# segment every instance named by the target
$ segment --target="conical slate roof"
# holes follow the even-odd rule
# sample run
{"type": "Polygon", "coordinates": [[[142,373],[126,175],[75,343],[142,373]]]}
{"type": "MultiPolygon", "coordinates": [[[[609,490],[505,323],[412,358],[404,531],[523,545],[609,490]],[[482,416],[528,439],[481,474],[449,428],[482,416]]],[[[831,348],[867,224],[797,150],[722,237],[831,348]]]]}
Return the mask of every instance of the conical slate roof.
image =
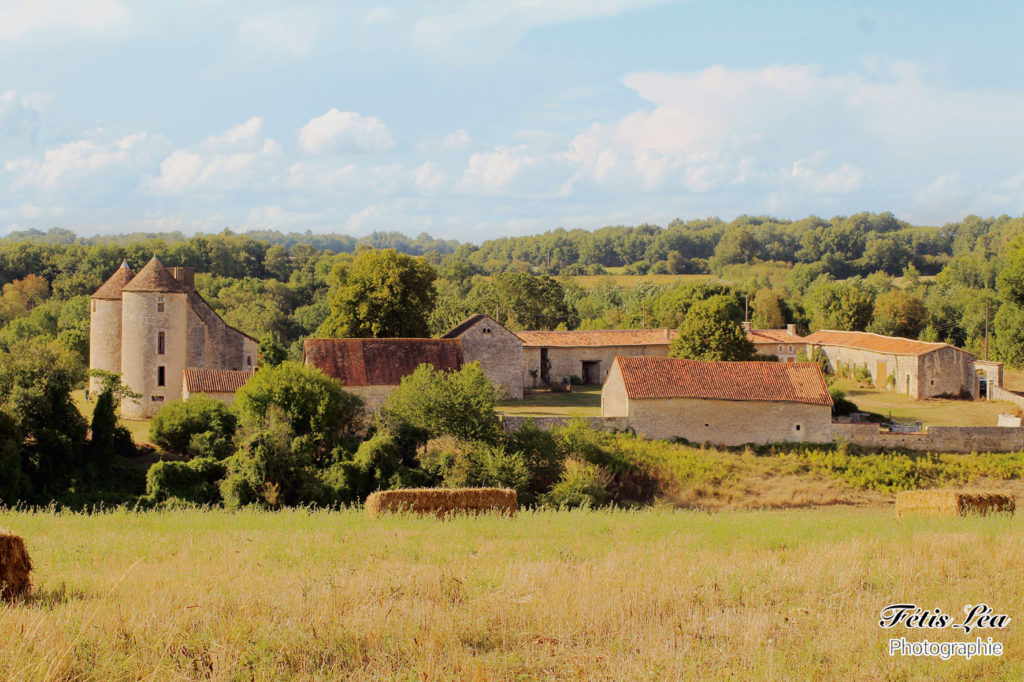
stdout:
{"type": "Polygon", "coordinates": [[[92,299],[113,300],[120,300],[122,289],[134,278],[134,273],[124,260],[121,265],[115,272],[91,297],[92,299]]]}
{"type": "Polygon", "coordinates": [[[128,292],[186,292],[185,287],[173,277],[158,259],[154,256],[143,268],[122,290],[128,292]]]}

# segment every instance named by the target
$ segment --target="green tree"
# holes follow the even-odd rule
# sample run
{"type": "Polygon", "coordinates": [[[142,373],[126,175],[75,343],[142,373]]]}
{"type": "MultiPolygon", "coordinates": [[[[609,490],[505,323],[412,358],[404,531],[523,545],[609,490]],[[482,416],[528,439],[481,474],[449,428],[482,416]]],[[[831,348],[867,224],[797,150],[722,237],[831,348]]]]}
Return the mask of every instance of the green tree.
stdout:
{"type": "Polygon", "coordinates": [[[500,434],[500,427],[494,410],[501,393],[481,370],[479,363],[466,364],[458,372],[441,372],[426,364],[421,365],[410,375],[403,378],[401,384],[388,398],[382,410],[383,420],[394,433],[403,428],[412,429],[419,444],[446,434],[462,440],[496,442],[500,434]]]}
{"type": "Polygon", "coordinates": [[[493,276],[489,282],[480,279],[470,292],[467,298],[477,310],[490,314],[500,323],[512,329],[550,330],[562,325],[573,329],[579,324],[579,317],[567,304],[565,291],[558,281],[546,275],[538,276],[524,272],[502,272],[493,276]]]}
{"type": "Polygon", "coordinates": [[[672,341],[669,353],[671,357],[705,360],[722,360],[735,361],[752,359],[756,351],[754,345],[748,340],[741,326],[742,312],[732,296],[715,296],[694,303],[690,308],[680,328],[678,337],[672,341]]]}
{"type": "Polygon", "coordinates": [[[272,409],[280,410],[302,448],[306,448],[315,463],[325,465],[333,461],[336,448],[347,444],[363,424],[363,406],[361,398],[343,390],[340,384],[317,369],[290,361],[258,371],[237,393],[233,407],[243,426],[255,430],[265,424],[272,409]]]}
{"type": "Polygon", "coordinates": [[[230,455],[237,422],[236,416],[221,402],[209,396],[198,394],[187,399],[169,402],[152,418],[150,426],[150,440],[165,451],[195,457],[212,457],[221,459],[230,455]]]}
{"type": "Polygon", "coordinates": [[[927,312],[924,302],[918,297],[897,288],[880,295],[875,301],[873,317],[866,330],[880,334],[913,338],[917,338],[927,323],[927,312]]]}
{"type": "Polygon", "coordinates": [[[423,337],[429,334],[429,318],[436,302],[435,271],[423,258],[407,256],[390,249],[365,251],[349,264],[341,261],[331,272],[329,300],[331,312],[317,331],[318,337],[423,337]]]}
{"type": "Polygon", "coordinates": [[[872,294],[861,287],[859,283],[847,281],[841,282],[820,279],[810,289],[805,298],[805,307],[811,317],[811,328],[816,329],[826,329],[856,331],[863,331],[870,322],[874,308],[874,300],[872,294]]]}
{"type": "Polygon", "coordinates": [[[757,329],[779,329],[785,325],[785,319],[779,295],[770,288],[765,287],[758,290],[755,294],[751,303],[752,313],[752,326],[757,329]]]}

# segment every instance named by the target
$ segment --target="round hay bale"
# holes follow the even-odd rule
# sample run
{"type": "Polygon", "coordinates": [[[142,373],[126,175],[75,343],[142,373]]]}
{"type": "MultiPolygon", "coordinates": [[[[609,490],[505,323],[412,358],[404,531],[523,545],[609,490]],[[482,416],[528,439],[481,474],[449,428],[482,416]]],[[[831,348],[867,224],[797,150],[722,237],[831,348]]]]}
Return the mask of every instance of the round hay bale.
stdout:
{"type": "Polygon", "coordinates": [[[0,599],[11,599],[25,595],[31,586],[30,573],[33,568],[22,537],[0,529],[0,599]]]}

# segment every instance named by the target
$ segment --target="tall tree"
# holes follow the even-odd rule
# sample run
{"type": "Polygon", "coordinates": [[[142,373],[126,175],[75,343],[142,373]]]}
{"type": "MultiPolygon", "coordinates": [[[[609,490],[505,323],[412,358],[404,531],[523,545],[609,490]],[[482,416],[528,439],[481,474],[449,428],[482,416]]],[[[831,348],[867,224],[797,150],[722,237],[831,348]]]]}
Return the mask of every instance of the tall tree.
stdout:
{"type": "Polygon", "coordinates": [[[927,311],[923,301],[918,297],[910,293],[898,289],[894,289],[879,296],[875,302],[872,320],[866,330],[886,335],[917,338],[926,325],[927,319],[927,311]]]}
{"type": "Polygon", "coordinates": [[[748,339],[741,326],[742,312],[734,298],[730,296],[713,296],[713,297],[695,302],[690,308],[680,328],[678,337],[671,342],[669,355],[673,357],[703,360],[717,360],[736,361],[752,359],[757,350],[748,339]]]}
{"type": "Polygon", "coordinates": [[[786,324],[779,295],[770,288],[765,287],[758,290],[755,294],[751,303],[752,313],[752,326],[757,329],[780,329],[786,324]]]}
{"type": "Polygon", "coordinates": [[[331,272],[328,299],[332,311],[317,331],[318,337],[423,337],[429,335],[429,317],[436,303],[435,271],[423,258],[403,255],[392,249],[364,251],[350,263],[339,262],[331,272]]]}

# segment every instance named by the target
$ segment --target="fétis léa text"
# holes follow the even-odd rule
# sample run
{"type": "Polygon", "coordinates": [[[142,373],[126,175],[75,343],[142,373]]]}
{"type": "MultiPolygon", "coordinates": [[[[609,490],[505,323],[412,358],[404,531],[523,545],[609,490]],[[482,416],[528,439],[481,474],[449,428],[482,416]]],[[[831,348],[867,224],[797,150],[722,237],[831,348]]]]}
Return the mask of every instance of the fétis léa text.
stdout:
{"type": "Polygon", "coordinates": [[[1011,619],[1008,615],[994,613],[993,609],[986,604],[965,605],[963,610],[965,614],[961,622],[955,624],[953,615],[944,613],[938,608],[930,610],[921,609],[915,604],[891,604],[881,610],[879,625],[883,628],[890,628],[902,624],[911,629],[937,629],[952,628],[961,629],[968,634],[975,629],[984,629],[988,628],[1001,629],[1006,627],[1011,619]]]}

